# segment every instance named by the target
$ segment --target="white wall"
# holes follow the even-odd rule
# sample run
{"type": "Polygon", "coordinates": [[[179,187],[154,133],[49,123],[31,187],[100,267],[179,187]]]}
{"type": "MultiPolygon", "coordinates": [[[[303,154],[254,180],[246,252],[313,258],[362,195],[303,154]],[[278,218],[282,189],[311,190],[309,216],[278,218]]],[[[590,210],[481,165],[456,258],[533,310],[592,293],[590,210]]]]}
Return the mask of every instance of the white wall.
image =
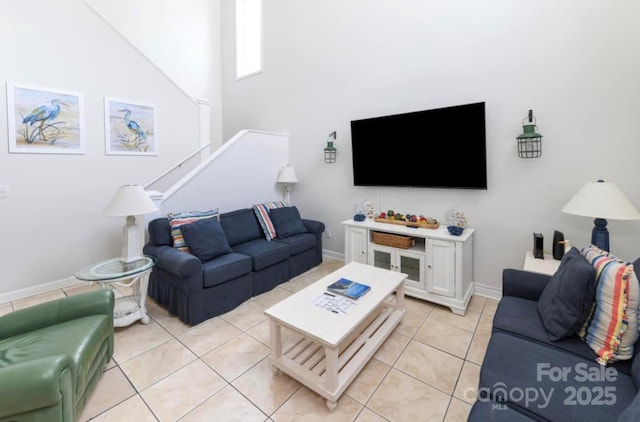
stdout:
{"type": "MultiPolygon", "coordinates": [[[[3,2],[0,15],[0,50],[3,54],[0,80],[84,93],[87,150],[85,155],[8,154],[6,89],[0,91],[0,143],[6,146],[0,148],[0,185],[10,186],[10,198],[0,198],[0,215],[3,221],[2,242],[0,249],[0,294],[34,287],[70,277],[79,269],[97,260],[118,256],[124,219],[104,216],[102,211],[119,186],[126,183],[144,183],[198,148],[198,106],[80,0],[36,0],[28,2],[3,2]],[[106,96],[154,104],[156,112],[156,131],[160,154],[156,156],[105,156],[104,100],[106,96]]],[[[166,46],[167,54],[178,47],[166,46]]]]}
{"type": "Polygon", "coordinates": [[[84,0],[100,15],[164,73],[181,89],[194,99],[205,99],[211,101],[211,141],[217,146],[222,144],[221,92],[220,70],[220,0],[191,0],[185,3],[172,0],[84,0]]]}
{"type": "Polygon", "coordinates": [[[165,197],[157,216],[163,216],[170,212],[178,212],[188,210],[207,210],[216,208],[222,213],[244,208],[249,208],[255,204],[277,200],[284,200],[284,187],[276,182],[280,169],[288,163],[289,151],[289,138],[286,134],[246,131],[240,132],[230,139],[207,160],[193,170],[180,182],[165,192],[165,197]]]}
{"type": "MultiPolygon", "coordinates": [[[[532,248],[532,232],[542,232],[549,251],[554,228],[564,232],[576,247],[588,245],[593,219],[562,214],[560,210],[585,182],[600,179],[616,182],[636,206],[640,208],[640,192],[636,171],[640,148],[636,121],[640,111],[640,56],[634,53],[640,33],[635,17],[640,13],[640,3],[625,0],[613,6],[604,0],[516,2],[505,0],[407,0],[396,2],[377,0],[271,0],[264,3],[264,72],[252,78],[234,81],[233,2],[222,2],[223,54],[223,112],[226,137],[244,127],[290,133],[292,161],[300,181],[291,194],[304,216],[323,220],[334,236],[325,240],[325,248],[341,253],[345,250],[342,221],[353,216],[353,202],[368,198],[381,208],[428,215],[442,220],[445,209],[455,205],[466,211],[470,225],[476,227],[474,281],[496,288],[501,287],[501,270],[506,267],[522,268],[525,250],[532,248]],[[472,102],[485,101],[487,108],[488,191],[354,187],[351,167],[350,120],[472,102]],[[540,159],[525,160],[517,157],[515,137],[522,132],[522,119],[532,108],[543,137],[543,153],[540,159]],[[322,150],[329,132],[337,130],[338,162],[333,165],[324,164],[322,150]]],[[[632,261],[640,255],[640,222],[609,221],[612,253],[632,261]]],[[[424,157],[425,165],[441,164],[450,171],[461,171],[449,157],[424,157]]],[[[387,147],[412,149],[408,140],[392,139],[387,147]]],[[[381,171],[392,171],[386,163],[380,163],[381,171]]]]}

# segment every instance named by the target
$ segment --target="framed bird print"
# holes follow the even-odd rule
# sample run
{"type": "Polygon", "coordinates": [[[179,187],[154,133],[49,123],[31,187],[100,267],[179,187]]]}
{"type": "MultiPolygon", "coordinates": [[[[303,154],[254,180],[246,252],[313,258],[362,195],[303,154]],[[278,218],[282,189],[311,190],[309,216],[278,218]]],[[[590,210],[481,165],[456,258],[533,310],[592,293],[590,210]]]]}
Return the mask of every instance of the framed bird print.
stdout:
{"type": "Polygon", "coordinates": [[[158,147],[155,132],[155,109],[152,105],[110,98],[105,98],[105,115],[106,149],[106,155],[158,155],[158,147]]]}
{"type": "Polygon", "coordinates": [[[21,85],[11,82],[7,82],[7,102],[9,141],[9,153],[16,153],[85,154],[84,126],[83,120],[84,108],[83,94],[79,93],[21,85]]]}

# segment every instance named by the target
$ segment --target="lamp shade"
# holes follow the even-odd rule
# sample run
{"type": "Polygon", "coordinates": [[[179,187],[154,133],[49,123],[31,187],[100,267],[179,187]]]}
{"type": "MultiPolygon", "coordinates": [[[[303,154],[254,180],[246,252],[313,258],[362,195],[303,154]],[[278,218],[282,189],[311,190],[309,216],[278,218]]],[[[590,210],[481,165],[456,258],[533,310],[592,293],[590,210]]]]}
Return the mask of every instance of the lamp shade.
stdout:
{"type": "Polygon", "coordinates": [[[600,218],[616,220],[636,220],[640,219],[640,214],[615,183],[599,181],[586,183],[565,206],[562,211],[569,214],[596,218],[600,218]]]}
{"type": "Polygon", "coordinates": [[[294,167],[287,164],[286,166],[281,168],[279,174],[277,181],[278,183],[282,183],[291,184],[298,183],[298,179],[297,179],[294,167]]]}
{"type": "Polygon", "coordinates": [[[139,215],[149,213],[158,210],[158,208],[141,186],[136,184],[122,185],[117,191],[104,210],[104,214],[108,216],[120,216],[139,215]]]}

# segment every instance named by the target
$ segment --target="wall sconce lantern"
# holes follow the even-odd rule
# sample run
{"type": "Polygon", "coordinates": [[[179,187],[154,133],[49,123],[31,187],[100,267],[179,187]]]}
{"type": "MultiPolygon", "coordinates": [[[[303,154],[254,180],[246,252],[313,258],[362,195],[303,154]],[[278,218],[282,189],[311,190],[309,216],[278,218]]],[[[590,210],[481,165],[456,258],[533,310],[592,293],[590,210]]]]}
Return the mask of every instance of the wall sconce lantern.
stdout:
{"type": "Polygon", "coordinates": [[[324,150],[324,162],[331,164],[336,162],[336,154],[337,150],[333,143],[336,139],[336,131],[332,131],[329,135],[327,139],[327,144],[324,150]],[[332,141],[329,139],[334,139],[332,141]]]}
{"type": "Polygon", "coordinates": [[[523,133],[517,136],[518,146],[518,154],[520,158],[537,158],[541,156],[541,140],[543,136],[535,131],[537,128],[535,119],[532,114],[532,110],[529,110],[528,117],[523,118],[523,133]]]}

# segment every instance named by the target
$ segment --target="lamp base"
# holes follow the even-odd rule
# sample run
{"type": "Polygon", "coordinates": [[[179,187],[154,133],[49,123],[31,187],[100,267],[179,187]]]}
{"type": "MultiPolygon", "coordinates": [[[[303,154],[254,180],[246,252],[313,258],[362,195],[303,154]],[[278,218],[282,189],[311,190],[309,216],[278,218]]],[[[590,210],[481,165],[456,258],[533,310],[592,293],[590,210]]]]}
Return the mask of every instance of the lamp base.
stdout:
{"type": "Polygon", "coordinates": [[[591,243],[597,247],[605,251],[609,252],[610,245],[609,242],[609,233],[607,227],[607,219],[597,218],[594,221],[594,227],[592,233],[591,243]]]}
{"type": "Polygon", "coordinates": [[[136,261],[142,258],[142,252],[140,240],[139,230],[134,216],[127,216],[125,225],[123,228],[123,242],[120,260],[125,263],[128,263],[136,261]]]}

